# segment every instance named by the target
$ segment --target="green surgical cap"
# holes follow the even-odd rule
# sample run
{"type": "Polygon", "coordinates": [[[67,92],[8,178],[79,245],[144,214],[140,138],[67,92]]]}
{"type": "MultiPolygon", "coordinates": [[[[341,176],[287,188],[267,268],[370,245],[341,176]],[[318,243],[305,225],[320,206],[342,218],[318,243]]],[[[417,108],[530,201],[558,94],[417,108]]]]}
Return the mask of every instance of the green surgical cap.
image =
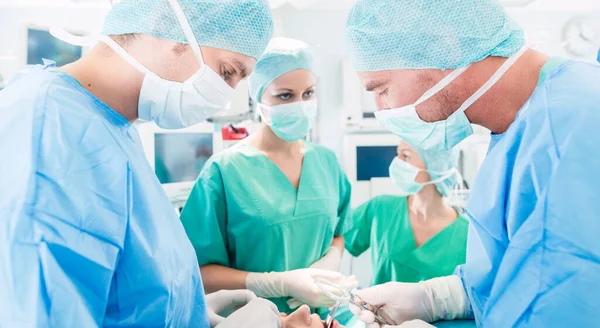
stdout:
{"type": "MultiPolygon", "coordinates": [[[[458,163],[458,150],[455,149],[447,151],[429,150],[424,150],[416,148],[413,148],[419,155],[425,164],[432,181],[440,178],[445,175],[441,173],[446,173],[455,168],[458,163]]],[[[456,175],[452,175],[451,177],[441,182],[435,184],[437,189],[443,197],[448,197],[453,190],[457,182],[457,178],[456,175]]]]}
{"type": "Polygon", "coordinates": [[[249,83],[250,95],[254,101],[260,102],[265,89],[277,78],[289,72],[300,69],[307,70],[313,72],[313,64],[314,58],[311,48],[304,42],[288,38],[274,38],[269,44],[264,54],[257,63],[255,68],[249,79],[249,83]]]}
{"type": "Polygon", "coordinates": [[[361,72],[406,69],[456,69],[484,59],[489,56],[509,57],[518,51],[525,43],[523,31],[506,13],[501,4],[496,0],[359,0],[348,16],[346,31],[346,40],[350,58],[357,71],[361,72]]]}
{"type": "MultiPolygon", "coordinates": [[[[270,9],[267,0],[178,0],[181,7],[199,44],[203,46],[227,50],[259,59],[271,38],[273,31],[273,23],[270,9]]],[[[144,34],[185,44],[189,43],[171,6],[167,0],[122,0],[114,5],[107,17],[101,35],[144,34]]]]}

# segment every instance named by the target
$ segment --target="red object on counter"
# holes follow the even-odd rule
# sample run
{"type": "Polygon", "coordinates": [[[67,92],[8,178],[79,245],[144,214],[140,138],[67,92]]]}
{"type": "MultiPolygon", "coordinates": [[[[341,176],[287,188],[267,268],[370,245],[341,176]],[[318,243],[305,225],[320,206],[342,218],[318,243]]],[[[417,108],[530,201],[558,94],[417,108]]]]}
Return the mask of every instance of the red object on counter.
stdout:
{"type": "Polygon", "coordinates": [[[249,134],[246,128],[237,128],[232,125],[222,127],[222,137],[224,141],[227,141],[242,140],[249,136],[249,134]]]}

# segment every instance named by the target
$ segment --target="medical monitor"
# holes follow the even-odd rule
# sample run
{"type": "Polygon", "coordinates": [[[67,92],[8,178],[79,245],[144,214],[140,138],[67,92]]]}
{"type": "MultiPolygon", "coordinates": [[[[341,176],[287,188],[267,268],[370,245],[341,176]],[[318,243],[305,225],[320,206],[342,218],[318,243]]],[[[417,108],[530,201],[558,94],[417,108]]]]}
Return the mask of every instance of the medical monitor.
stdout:
{"type": "MultiPolygon", "coordinates": [[[[400,138],[393,134],[389,133],[356,133],[344,135],[344,168],[353,190],[351,203],[352,207],[356,207],[372,198],[374,194],[382,194],[382,190],[373,190],[376,186],[372,184],[372,180],[379,179],[384,179],[389,180],[389,166],[396,155],[396,151],[397,147],[400,143],[400,138]]],[[[391,189],[386,187],[386,192],[398,191],[392,187],[391,189]]],[[[378,188],[382,184],[376,184],[378,188]]]]}
{"type": "Polygon", "coordinates": [[[184,205],[202,169],[211,156],[222,149],[222,140],[221,133],[215,133],[215,128],[213,124],[203,123],[182,130],[168,130],[162,129],[150,122],[136,124],[146,156],[150,164],[167,195],[176,208],[184,205]]]}
{"type": "MultiPolygon", "coordinates": [[[[56,62],[56,66],[60,67],[73,62],[81,58],[85,51],[84,47],[73,45],[59,39],[50,34],[50,28],[30,24],[26,24],[24,31],[24,37],[25,43],[23,59],[23,66],[28,65],[35,65],[42,64],[44,59],[50,60],[56,62]]],[[[76,35],[81,35],[83,34],[72,31],[68,31],[76,35]]]]}

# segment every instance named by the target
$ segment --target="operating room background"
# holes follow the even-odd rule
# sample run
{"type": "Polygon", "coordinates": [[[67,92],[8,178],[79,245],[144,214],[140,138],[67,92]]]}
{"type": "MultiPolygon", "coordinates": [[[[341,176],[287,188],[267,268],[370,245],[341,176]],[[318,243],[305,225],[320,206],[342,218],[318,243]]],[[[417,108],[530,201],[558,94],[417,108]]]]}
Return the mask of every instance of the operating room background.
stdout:
{"type": "MultiPolygon", "coordinates": [[[[291,1],[302,8],[295,6],[283,0],[273,1],[276,28],[275,36],[285,36],[303,40],[315,48],[317,70],[320,83],[318,91],[320,110],[314,136],[316,141],[336,151],[343,166],[345,162],[344,139],[350,132],[344,123],[348,116],[348,86],[356,86],[356,81],[343,72],[346,62],[343,32],[347,13],[353,2],[344,0],[291,1]]],[[[538,0],[528,4],[529,0],[505,0],[515,6],[508,9],[511,15],[525,28],[531,46],[551,55],[589,60],[596,60],[596,55],[583,44],[591,39],[600,49],[600,0],[538,0]],[[582,20],[595,22],[585,26],[593,31],[580,31],[582,20]]],[[[23,25],[32,22],[45,26],[59,26],[66,29],[86,33],[97,33],[109,8],[108,1],[80,0],[76,1],[62,0],[0,0],[0,9],[3,18],[0,22],[0,74],[8,79],[24,66],[23,25]]],[[[370,282],[370,258],[368,254],[354,261],[345,255],[343,271],[355,273],[364,287],[370,282]]],[[[467,160],[462,170],[468,182],[472,183],[477,171],[477,162],[467,160]]]]}

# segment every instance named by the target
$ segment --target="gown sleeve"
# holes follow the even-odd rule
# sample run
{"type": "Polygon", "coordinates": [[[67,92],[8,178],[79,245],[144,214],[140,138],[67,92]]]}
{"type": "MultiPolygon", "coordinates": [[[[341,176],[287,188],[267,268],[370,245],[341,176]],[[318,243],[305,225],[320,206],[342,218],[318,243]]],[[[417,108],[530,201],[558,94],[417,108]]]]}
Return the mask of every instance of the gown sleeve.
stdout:
{"type": "Polygon", "coordinates": [[[594,283],[600,275],[600,245],[598,241],[600,202],[597,183],[600,179],[600,153],[591,149],[597,149],[600,136],[596,122],[600,122],[600,115],[595,113],[584,117],[591,123],[583,123],[567,132],[559,127],[552,132],[564,142],[556,147],[559,160],[552,168],[544,168],[545,162],[534,157],[528,160],[534,173],[553,169],[549,175],[546,190],[538,201],[534,210],[522,223],[517,231],[512,236],[495,281],[505,287],[503,291],[493,290],[485,310],[485,320],[493,325],[503,323],[515,323],[510,326],[551,326],[568,318],[571,327],[590,327],[598,325],[598,312],[600,308],[597,297],[600,292],[600,284],[594,283]]]}
{"type": "MultiPolygon", "coordinates": [[[[103,141],[111,139],[99,123],[82,120],[64,120],[53,108],[55,102],[51,99],[37,102],[35,111],[25,107],[31,103],[21,98],[21,107],[12,107],[13,112],[23,111],[22,117],[6,126],[0,125],[0,141],[5,133],[10,136],[11,142],[0,142],[0,152],[7,153],[13,146],[19,148],[18,152],[11,151],[11,161],[4,161],[2,165],[8,173],[0,177],[0,190],[4,191],[0,205],[0,318],[0,327],[98,327],[103,325],[115,276],[124,247],[131,207],[131,169],[128,162],[103,141]],[[32,112],[37,114],[32,119],[25,116],[32,112]]],[[[0,105],[0,113],[7,108],[0,105]]]]}
{"type": "Polygon", "coordinates": [[[499,177],[475,185],[468,208],[470,218],[468,258],[462,277],[478,320],[488,327],[547,327],[558,326],[581,327],[597,327],[598,322],[600,286],[597,282],[600,275],[600,245],[598,241],[600,202],[598,183],[600,179],[600,154],[597,150],[600,137],[600,114],[598,110],[600,101],[600,68],[589,64],[572,62],[550,74],[546,82],[535,91],[526,108],[522,110],[503,138],[491,149],[477,179],[490,172],[496,173],[499,177]]]}
{"type": "Polygon", "coordinates": [[[218,165],[214,160],[206,164],[199,177],[181,214],[180,218],[188,236],[195,250],[198,262],[200,266],[211,264],[215,264],[231,267],[228,254],[227,233],[227,207],[225,197],[222,173],[218,165]]]}
{"type": "Polygon", "coordinates": [[[352,217],[353,226],[348,232],[344,234],[345,244],[346,250],[352,255],[357,257],[370,248],[371,229],[373,220],[375,203],[377,199],[376,198],[363,204],[354,210],[352,217]]]}

